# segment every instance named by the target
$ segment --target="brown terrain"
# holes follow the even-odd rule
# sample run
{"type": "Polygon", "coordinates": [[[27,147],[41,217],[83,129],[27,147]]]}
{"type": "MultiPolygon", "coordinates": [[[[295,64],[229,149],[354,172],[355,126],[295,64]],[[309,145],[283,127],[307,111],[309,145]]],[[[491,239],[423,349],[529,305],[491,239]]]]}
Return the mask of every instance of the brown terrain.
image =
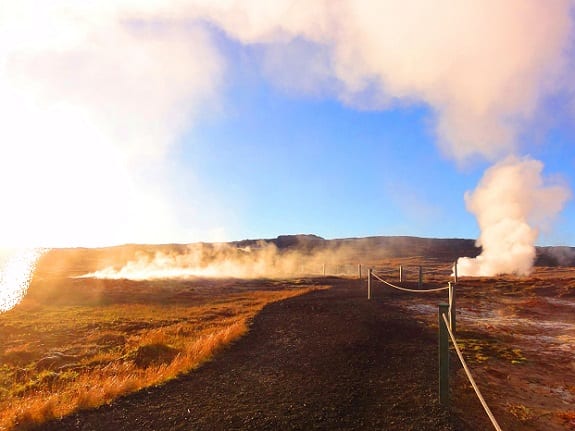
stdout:
{"type": "MultiPolygon", "coordinates": [[[[120,266],[133,258],[134,253],[154,253],[155,247],[130,246],[97,250],[54,250],[42,257],[28,295],[20,306],[39,311],[44,303],[82,311],[83,307],[145,306],[160,302],[163,308],[177,303],[189,308],[200,303],[211,307],[207,316],[220,321],[246,312],[234,308],[218,309],[214,305],[240,302],[291,291],[284,299],[278,296],[266,298],[262,311],[248,318],[248,332],[182,374],[166,381],[108,401],[96,408],[86,409],[35,426],[40,430],[169,430],[286,429],[365,430],[493,430],[451,347],[451,402],[447,408],[438,404],[437,304],[447,302],[447,293],[404,293],[372,280],[372,298],[368,301],[364,268],[373,267],[382,278],[398,284],[398,267],[402,264],[406,280],[400,286],[418,289],[417,269],[423,267],[423,288],[444,287],[451,278],[451,263],[460,255],[474,256],[479,252],[469,240],[432,240],[406,237],[329,241],[313,236],[283,237],[273,240],[280,257],[287,250],[301,249],[304,257],[328,247],[347,250],[337,263],[327,262],[327,275],[312,273],[289,278],[160,280],[152,281],[69,279],[68,275],[79,275],[114,264],[120,266]],[[357,280],[358,263],[362,264],[363,280],[357,280]],[[338,268],[338,276],[329,275],[329,268],[338,268]]],[[[572,248],[538,249],[538,265],[530,277],[461,278],[456,286],[458,343],[486,400],[503,430],[575,430],[575,360],[571,357],[575,340],[575,270],[572,266],[572,248]]],[[[128,350],[128,341],[141,332],[142,319],[125,317],[119,322],[126,345],[116,347],[122,357],[113,360],[121,364],[133,364],[139,357],[128,350]]],[[[35,366],[57,348],[56,339],[35,344],[27,350],[33,365],[22,360],[12,377],[35,366]],[[44,345],[45,352],[32,357],[44,345]]],[[[13,366],[6,352],[16,352],[18,338],[0,342],[0,360],[6,370],[13,366]]],[[[68,368],[49,368],[50,379],[80,378],[68,368]]],[[[0,323],[3,341],[15,330],[7,312],[0,323]]],[[[113,325],[105,328],[90,327],[90,336],[100,333],[112,336],[113,325]]],[[[176,360],[176,348],[173,356],[163,357],[163,370],[176,360]]],[[[165,250],[185,253],[185,246],[160,246],[165,250]]],[[[73,327],[61,343],[76,343],[73,327]]],[[[35,420],[20,421],[13,428],[30,428],[35,420]]],[[[49,388],[44,387],[30,390],[49,396],[49,388]]],[[[241,249],[257,243],[241,242],[232,245],[241,249]]],[[[164,315],[158,325],[175,325],[164,315]]],[[[199,318],[186,331],[206,324],[199,318]]],[[[186,318],[183,314],[177,322],[180,333],[186,318]]],[[[95,381],[93,387],[84,387],[87,393],[98,389],[95,381]]],[[[156,370],[146,363],[139,368],[156,370]]],[[[83,324],[79,319],[76,338],[83,324]]]]}

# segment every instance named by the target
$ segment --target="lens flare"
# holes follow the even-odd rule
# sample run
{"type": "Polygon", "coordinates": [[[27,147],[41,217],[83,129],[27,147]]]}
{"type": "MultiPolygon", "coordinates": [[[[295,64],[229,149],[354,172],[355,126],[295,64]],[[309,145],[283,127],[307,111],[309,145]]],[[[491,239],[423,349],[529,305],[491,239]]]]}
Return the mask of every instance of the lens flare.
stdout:
{"type": "Polygon", "coordinates": [[[0,266],[0,312],[4,312],[9,310],[18,304],[24,296],[28,288],[30,282],[38,259],[46,250],[42,249],[26,249],[14,252],[10,252],[0,266]]]}

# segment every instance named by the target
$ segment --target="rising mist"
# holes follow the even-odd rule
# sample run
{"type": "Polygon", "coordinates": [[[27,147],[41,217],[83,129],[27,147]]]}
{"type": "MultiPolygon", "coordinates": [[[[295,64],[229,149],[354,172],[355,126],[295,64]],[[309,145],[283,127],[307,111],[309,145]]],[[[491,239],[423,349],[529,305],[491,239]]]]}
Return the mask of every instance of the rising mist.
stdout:
{"type": "Polygon", "coordinates": [[[527,157],[523,158],[509,157],[488,169],[475,190],[467,193],[465,197],[467,209],[476,216],[481,232],[476,245],[482,247],[482,252],[477,258],[461,258],[458,262],[459,274],[469,276],[490,276],[501,274],[514,273],[518,275],[528,275],[531,271],[536,255],[535,245],[540,229],[548,226],[570,196],[570,191],[565,185],[551,181],[542,175],[543,163],[527,157]]]}

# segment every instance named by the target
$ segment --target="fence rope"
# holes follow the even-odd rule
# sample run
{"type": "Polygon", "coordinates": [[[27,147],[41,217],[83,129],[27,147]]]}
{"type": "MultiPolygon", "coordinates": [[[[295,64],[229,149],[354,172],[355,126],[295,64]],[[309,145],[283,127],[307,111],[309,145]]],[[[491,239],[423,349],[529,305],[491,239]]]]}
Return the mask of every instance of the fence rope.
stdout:
{"type": "Polygon", "coordinates": [[[445,314],[442,314],[442,318],[446,325],[446,327],[457,354],[461,363],[470,382],[480,402],[492,423],[494,427],[497,431],[502,431],[501,427],[500,427],[487,404],[484,399],[465,361],[454,336],[449,323],[445,314]]]}
{"type": "Polygon", "coordinates": [[[373,271],[370,273],[377,279],[381,282],[393,288],[403,291],[415,293],[429,293],[441,291],[449,289],[449,286],[440,288],[428,289],[411,289],[400,287],[388,282],[385,280],[381,278],[373,271]]]}

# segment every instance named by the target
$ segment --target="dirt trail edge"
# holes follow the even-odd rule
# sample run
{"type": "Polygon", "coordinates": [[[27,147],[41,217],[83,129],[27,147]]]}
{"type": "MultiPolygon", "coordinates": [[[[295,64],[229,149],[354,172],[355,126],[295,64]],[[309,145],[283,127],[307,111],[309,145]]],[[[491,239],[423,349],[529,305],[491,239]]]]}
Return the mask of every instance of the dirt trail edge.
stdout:
{"type": "Polygon", "coordinates": [[[437,335],[407,316],[384,299],[367,301],[364,287],[359,282],[334,280],[332,289],[314,292],[267,306],[252,322],[249,333],[197,370],[168,383],[120,398],[111,404],[94,410],[85,411],[42,425],[39,430],[325,430],[470,430],[439,406],[437,400],[437,335]]]}

